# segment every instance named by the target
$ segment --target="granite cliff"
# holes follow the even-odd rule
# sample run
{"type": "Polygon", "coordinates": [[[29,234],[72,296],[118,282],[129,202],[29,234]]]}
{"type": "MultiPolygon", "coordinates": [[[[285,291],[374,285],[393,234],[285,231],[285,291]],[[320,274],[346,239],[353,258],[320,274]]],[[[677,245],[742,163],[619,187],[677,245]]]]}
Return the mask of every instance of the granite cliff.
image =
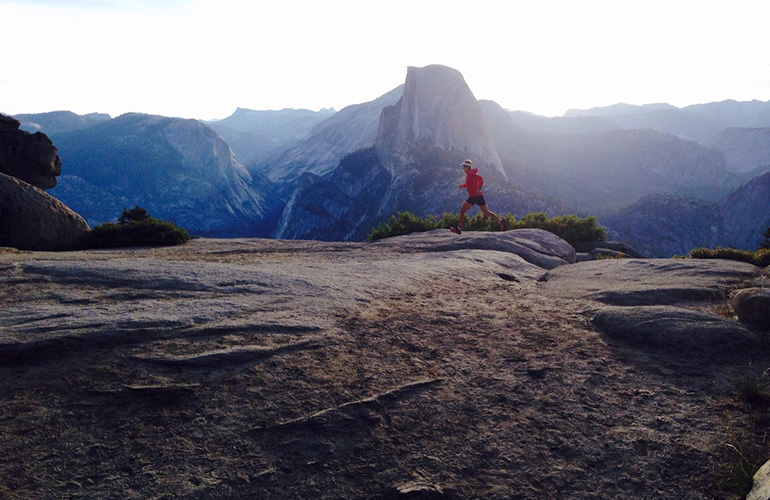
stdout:
{"type": "Polygon", "coordinates": [[[493,140],[488,128],[480,105],[471,92],[460,72],[446,66],[432,65],[421,68],[408,67],[402,98],[394,105],[386,108],[382,112],[375,144],[382,162],[396,178],[403,169],[411,167],[425,146],[445,151],[452,151],[473,159],[475,165],[486,171],[492,171],[506,178],[493,140]]]}
{"type": "MultiPolygon", "coordinates": [[[[376,132],[360,151],[351,153],[341,163],[323,163],[328,170],[319,175],[308,175],[314,171],[306,166],[298,171],[306,174],[297,185],[285,209],[275,236],[279,238],[363,239],[371,228],[397,211],[409,211],[423,216],[457,210],[466,196],[457,189],[464,177],[459,166],[465,158],[472,157],[485,179],[484,192],[488,194],[494,210],[522,215],[531,211],[558,212],[558,204],[527,195],[508,182],[497,152],[491,132],[486,125],[480,103],[476,100],[459,72],[444,66],[435,65],[422,68],[409,68],[402,93],[395,104],[382,108],[383,100],[398,97],[395,90],[366,108],[369,121],[375,108],[380,112],[376,132]]],[[[334,124],[324,122],[317,127],[323,136],[337,137],[348,126],[342,126],[343,110],[332,118],[334,124]]]]}
{"type": "Polygon", "coordinates": [[[113,221],[121,214],[114,208],[141,205],[157,218],[173,222],[195,234],[215,236],[268,235],[272,230],[276,213],[284,203],[266,178],[248,172],[222,137],[207,125],[195,120],[186,120],[139,114],[128,114],[86,129],[54,135],[67,167],[67,174],[53,194],[82,214],[92,224],[113,221]]]}

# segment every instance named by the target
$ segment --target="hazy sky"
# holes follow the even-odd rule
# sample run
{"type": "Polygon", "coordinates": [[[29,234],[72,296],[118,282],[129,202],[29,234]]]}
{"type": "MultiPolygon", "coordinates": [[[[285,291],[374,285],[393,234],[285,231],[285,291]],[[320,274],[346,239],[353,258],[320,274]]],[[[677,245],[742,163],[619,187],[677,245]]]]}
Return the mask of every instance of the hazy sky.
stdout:
{"type": "Polygon", "coordinates": [[[336,108],[373,100],[404,82],[407,67],[443,64],[459,70],[477,98],[494,100],[505,108],[558,117],[567,110],[620,103],[639,104],[666,102],[678,106],[728,99],[770,101],[770,36],[767,29],[770,7],[768,0],[641,0],[521,0],[392,0],[376,2],[361,0],[0,0],[0,21],[4,43],[0,44],[0,112],[12,114],[67,110],[78,113],[103,112],[115,116],[130,111],[202,119],[224,118],[237,109],[336,108]]]}

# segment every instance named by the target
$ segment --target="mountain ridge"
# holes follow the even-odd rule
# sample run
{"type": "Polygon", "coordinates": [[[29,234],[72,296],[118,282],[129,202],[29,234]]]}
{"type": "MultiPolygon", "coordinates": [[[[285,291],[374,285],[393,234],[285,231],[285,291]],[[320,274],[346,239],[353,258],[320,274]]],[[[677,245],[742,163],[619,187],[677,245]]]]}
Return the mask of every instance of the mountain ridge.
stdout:
{"type": "Polygon", "coordinates": [[[144,207],[157,217],[174,222],[198,234],[213,235],[269,235],[273,211],[280,202],[272,189],[260,194],[254,190],[255,179],[237,159],[225,141],[211,128],[199,121],[140,114],[125,114],[113,120],[85,129],[54,135],[62,150],[68,166],[63,181],[71,182],[75,176],[105,194],[103,201],[81,201],[82,194],[75,190],[61,188],[52,192],[54,196],[64,195],[62,201],[84,215],[91,225],[116,219],[119,214],[99,213],[99,205],[113,207],[120,204],[116,199],[144,207]]]}
{"type": "MultiPolygon", "coordinates": [[[[274,131],[270,148],[279,143],[281,134],[291,138],[262,161],[242,162],[236,153],[233,172],[241,172],[229,180],[242,187],[229,189],[221,206],[227,213],[245,203],[244,217],[216,234],[197,223],[198,215],[182,219],[205,234],[309,237],[298,228],[325,227],[327,236],[365,238],[362,225],[374,224],[398,210],[411,210],[421,216],[456,210],[463,198],[456,187],[462,179],[455,166],[470,156],[482,169],[492,209],[517,215],[543,210],[550,214],[599,215],[602,222],[649,195],[695,196],[707,203],[719,203],[744,184],[769,170],[770,145],[766,128],[727,128],[704,140],[719,123],[761,123],[769,103],[725,101],[680,109],[664,103],[640,106],[618,105],[590,110],[574,110],[557,119],[504,109],[492,101],[477,101],[458,71],[438,64],[419,68],[407,68],[407,82],[372,101],[347,107],[324,118],[315,112],[297,110],[308,119],[297,130],[286,124],[296,109],[262,113],[240,108],[229,117],[231,121],[251,115],[277,120],[266,127],[274,131]],[[339,166],[345,156],[374,147],[377,159],[357,169],[339,166]],[[362,190],[359,182],[387,182],[384,196],[376,202],[355,199],[345,192],[366,198],[368,191],[379,197],[383,186],[371,184],[362,190]],[[368,207],[359,217],[346,216],[336,222],[327,214],[348,212],[357,206],[368,207]],[[317,213],[325,221],[322,225],[303,219],[317,213]],[[258,215],[259,197],[266,199],[264,216],[258,215]],[[381,167],[388,169],[388,177],[378,173],[381,167]],[[328,211],[313,209],[329,203],[328,211]],[[362,179],[349,177],[354,170],[362,179]]],[[[120,171],[125,163],[148,182],[159,182],[166,164],[210,165],[216,173],[218,160],[202,156],[230,157],[226,149],[206,148],[205,155],[192,153],[196,147],[189,138],[174,148],[166,138],[147,136],[147,145],[133,144],[148,166],[143,170],[119,148],[108,149],[97,140],[88,145],[88,128],[76,131],[86,143],[79,145],[78,162],[106,162],[103,168],[120,171]],[[88,159],[87,148],[100,147],[99,153],[88,159]],[[185,159],[184,148],[189,147],[192,155],[185,159]]],[[[76,181],[74,174],[85,175],[77,164],[71,170],[65,166],[62,178],[73,186],[58,189],[66,200],[81,193],[83,209],[96,214],[100,197],[112,220],[116,205],[137,203],[156,207],[154,199],[129,195],[124,186],[93,182],[85,177],[105,175],[99,168],[76,181]],[[85,186],[94,186],[90,201],[82,193],[85,186]]],[[[65,159],[73,142],[66,138],[61,144],[65,159]]],[[[622,236],[622,226],[609,223],[608,228],[622,236]]],[[[121,116],[99,124],[109,129],[109,122],[127,120],[121,116]]],[[[129,133],[133,138],[145,133],[139,128],[129,133]]],[[[204,124],[214,131],[217,122],[204,124]]],[[[217,213],[212,205],[203,211],[217,213]]],[[[92,222],[105,216],[87,218],[92,222]]],[[[112,141],[127,141],[117,136],[112,141]]]]}

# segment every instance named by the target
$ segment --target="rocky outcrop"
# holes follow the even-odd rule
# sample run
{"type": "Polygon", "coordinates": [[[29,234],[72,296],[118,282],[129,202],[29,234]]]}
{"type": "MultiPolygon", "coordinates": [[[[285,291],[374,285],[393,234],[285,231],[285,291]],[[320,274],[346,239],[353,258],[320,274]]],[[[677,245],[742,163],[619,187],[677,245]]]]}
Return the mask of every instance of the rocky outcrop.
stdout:
{"type": "Polygon", "coordinates": [[[753,485],[752,489],[745,499],[748,500],[770,500],[770,461],[768,461],[753,475],[753,485]]]}
{"type": "Polygon", "coordinates": [[[634,258],[649,258],[649,256],[641,252],[624,242],[614,241],[593,241],[591,242],[579,242],[575,244],[575,250],[579,253],[634,258]]]}
{"type": "Polygon", "coordinates": [[[4,174],[0,174],[0,246],[11,247],[24,250],[39,250],[48,251],[69,250],[77,248],[80,240],[89,230],[88,224],[78,215],[61,202],[39,189],[15,178],[4,174]]]}
{"type": "Polygon", "coordinates": [[[762,288],[746,288],[738,290],[732,294],[731,300],[731,304],[735,312],[740,320],[754,327],[764,331],[770,331],[770,289],[762,288]]]}
{"type": "Polygon", "coordinates": [[[503,252],[517,255],[523,260],[537,267],[550,270],[568,264],[576,263],[576,253],[574,248],[561,238],[550,232],[539,229],[523,229],[501,232],[467,231],[458,236],[446,229],[438,229],[430,231],[383,239],[375,244],[388,247],[395,246],[404,250],[425,252],[482,250],[503,252]]]}
{"type": "Polygon", "coordinates": [[[472,159],[475,165],[485,170],[492,169],[506,177],[492,137],[487,126],[481,106],[472,93],[460,72],[444,66],[433,65],[420,68],[408,67],[403,95],[397,104],[383,109],[376,141],[376,146],[384,165],[394,172],[413,162],[413,149],[426,144],[447,151],[457,151],[472,159]]]}
{"type": "Polygon", "coordinates": [[[733,261],[716,261],[673,259],[628,259],[585,262],[552,270],[542,279],[544,292],[558,299],[589,299],[597,303],[589,312],[591,324],[608,342],[621,348],[655,354],[676,363],[683,359],[700,360],[705,363],[730,363],[744,358],[766,341],[755,332],[719,313],[714,301],[724,303],[735,286],[755,278],[759,271],[754,265],[733,261]]]}
{"type": "Polygon", "coordinates": [[[762,343],[757,335],[730,320],[711,313],[673,306],[646,306],[630,307],[610,306],[601,308],[591,318],[592,324],[609,339],[623,345],[650,350],[676,358],[699,355],[717,361],[733,361],[735,356],[744,355],[762,343]]]}
{"type": "Polygon", "coordinates": [[[17,178],[42,189],[48,189],[54,187],[61,172],[61,159],[57,153],[57,149],[45,134],[38,132],[33,134],[20,130],[20,122],[13,118],[0,114],[0,172],[17,178]]]}
{"type": "Polygon", "coordinates": [[[549,272],[544,281],[544,288],[563,297],[591,299],[608,305],[629,306],[675,305],[681,303],[726,299],[733,287],[751,279],[757,274],[757,268],[751,264],[727,260],[669,259],[623,259],[616,260],[585,262],[575,266],[560,267],[549,272]]]}

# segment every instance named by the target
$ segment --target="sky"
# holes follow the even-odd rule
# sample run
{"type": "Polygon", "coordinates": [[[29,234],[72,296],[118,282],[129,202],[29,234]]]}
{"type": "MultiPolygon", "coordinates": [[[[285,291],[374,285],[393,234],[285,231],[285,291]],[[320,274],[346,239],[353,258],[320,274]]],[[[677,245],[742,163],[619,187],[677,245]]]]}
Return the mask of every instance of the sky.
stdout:
{"type": "Polygon", "coordinates": [[[205,120],[226,118],[239,107],[257,110],[342,108],[376,99],[404,82],[408,66],[446,65],[460,71],[476,98],[493,100],[508,110],[521,110],[545,116],[561,116],[565,111],[624,103],[637,105],[664,102],[680,107],[729,99],[770,101],[770,36],[767,31],[770,3],[766,0],[525,0],[384,0],[0,0],[0,23],[4,39],[0,47],[0,113],[12,114],[68,110],[80,114],[137,112],[205,120]]]}

